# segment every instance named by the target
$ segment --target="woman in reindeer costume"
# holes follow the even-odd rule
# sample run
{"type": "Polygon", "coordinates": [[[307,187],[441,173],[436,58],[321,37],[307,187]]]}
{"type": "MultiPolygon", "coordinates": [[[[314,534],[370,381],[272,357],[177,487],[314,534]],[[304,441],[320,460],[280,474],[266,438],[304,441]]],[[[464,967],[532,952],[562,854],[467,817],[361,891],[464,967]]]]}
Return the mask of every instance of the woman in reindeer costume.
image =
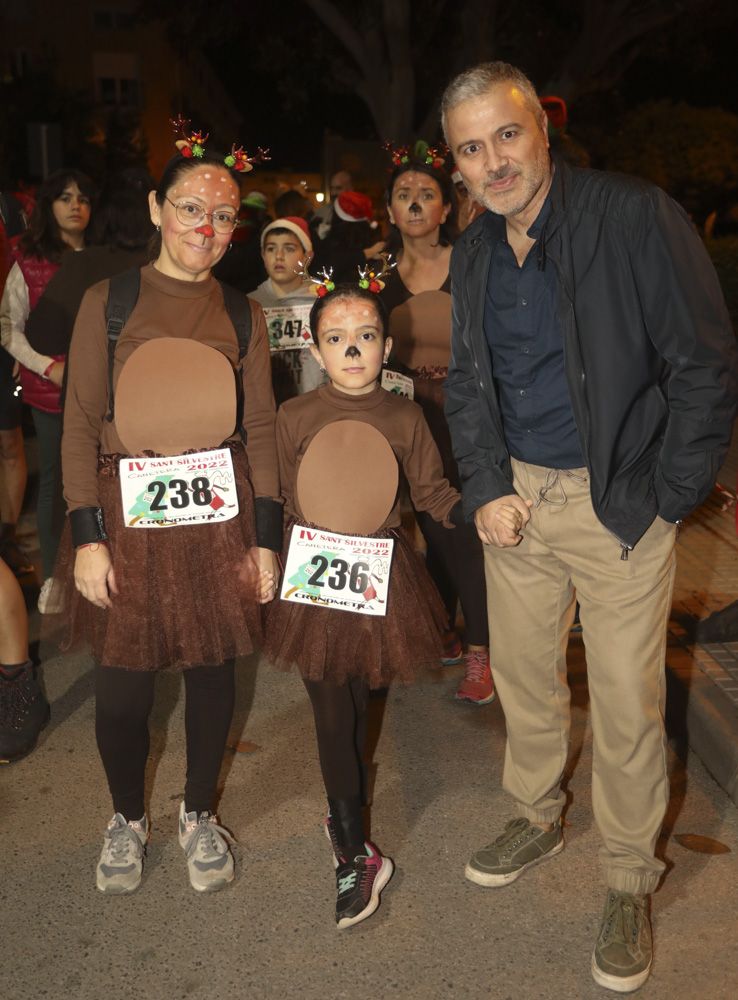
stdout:
{"type": "Polygon", "coordinates": [[[272,597],[277,582],[281,524],[268,341],[261,308],[234,297],[210,273],[227,248],[238,216],[239,188],[230,170],[251,169],[251,161],[239,148],[224,160],[205,152],[202,135],[188,132],[188,121],[176,120],[179,153],[167,165],[157,189],[150,194],[151,217],[161,238],[155,261],[132,275],[135,289],[122,315],[115,278],[92,287],[82,302],[72,339],[63,438],[63,475],[73,551],[67,550],[74,586],[66,596],[72,634],[89,638],[96,661],[96,736],[113,800],[114,815],[107,828],[97,870],[97,888],[104,893],[130,893],[139,886],[149,826],[144,801],[144,774],[149,747],[148,718],[152,706],[156,674],[165,668],[184,671],[187,775],[178,828],[192,887],[199,892],[219,889],[235,877],[227,836],[212,812],[218,775],[234,705],[234,657],[251,651],[261,629],[261,604],[272,597]]]}

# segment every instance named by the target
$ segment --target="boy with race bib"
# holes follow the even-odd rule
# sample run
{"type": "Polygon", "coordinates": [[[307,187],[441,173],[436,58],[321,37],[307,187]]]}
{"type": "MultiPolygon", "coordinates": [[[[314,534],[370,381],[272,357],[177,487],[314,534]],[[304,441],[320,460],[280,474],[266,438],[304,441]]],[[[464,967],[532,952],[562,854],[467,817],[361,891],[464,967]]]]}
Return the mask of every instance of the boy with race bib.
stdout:
{"type": "Polygon", "coordinates": [[[277,219],[266,226],[260,236],[262,260],[268,277],[248,296],[264,308],[271,355],[273,385],[277,404],[299,394],[316,388],[325,381],[318,366],[307,348],[310,341],[309,314],[314,298],[309,280],[304,276],[303,267],[308,264],[314,251],[309,229],[305,220],[295,215],[277,219]]]}

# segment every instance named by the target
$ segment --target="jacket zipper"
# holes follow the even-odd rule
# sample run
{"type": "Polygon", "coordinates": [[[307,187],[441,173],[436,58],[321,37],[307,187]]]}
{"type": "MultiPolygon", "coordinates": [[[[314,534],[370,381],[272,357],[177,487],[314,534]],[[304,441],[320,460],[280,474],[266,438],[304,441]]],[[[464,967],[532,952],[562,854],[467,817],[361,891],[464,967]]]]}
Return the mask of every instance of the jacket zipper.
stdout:
{"type": "MultiPolygon", "coordinates": [[[[582,431],[584,441],[585,461],[589,461],[589,413],[586,406],[586,372],[580,367],[578,372],[581,391],[581,407],[586,426],[582,431]]],[[[560,284],[565,293],[570,312],[573,312],[573,303],[567,291],[559,263],[554,256],[553,261],[557,271],[560,284]]],[[[630,552],[634,547],[627,543],[611,532],[621,548],[620,561],[628,561],[630,552]]],[[[564,346],[565,364],[569,357],[566,347],[566,333],[565,328],[561,331],[564,335],[564,346]]],[[[581,345],[577,343],[579,359],[581,359],[581,345]]],[[[576,337],[576,327],[574,323],[575,335],[576,337]]],[[[575,402],[572,398],[572,407],[575,402]]]]}

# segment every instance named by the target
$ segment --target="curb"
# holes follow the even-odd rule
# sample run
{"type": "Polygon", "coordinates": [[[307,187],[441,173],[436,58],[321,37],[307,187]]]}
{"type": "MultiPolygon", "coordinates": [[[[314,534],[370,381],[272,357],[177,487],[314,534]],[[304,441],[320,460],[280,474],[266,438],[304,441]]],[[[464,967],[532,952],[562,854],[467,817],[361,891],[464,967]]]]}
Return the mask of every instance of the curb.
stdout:
{"type": "Polygon", "coordinates": [[[738,708],[721,692],[719,687],[697,667],[688,648],[674,642],[670,633],[666,659],[667,699],[666,714],[667,735],[677,741],[679,751],[683,752],[687,745],[695,752],[712,776],[734,803],[738,807],[738,708]]]}

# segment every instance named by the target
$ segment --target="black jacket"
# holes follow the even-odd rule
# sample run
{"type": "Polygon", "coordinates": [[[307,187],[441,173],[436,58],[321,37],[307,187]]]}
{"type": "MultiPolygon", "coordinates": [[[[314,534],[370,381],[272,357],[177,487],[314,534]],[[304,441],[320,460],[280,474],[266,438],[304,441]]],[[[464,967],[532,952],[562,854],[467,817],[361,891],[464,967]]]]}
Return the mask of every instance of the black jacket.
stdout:
{"type": "MultiPolygon", "coordinates": [[[[574,415],[589,473],[593,507],[600,521],[628,549],[633,547],[658,515],[674,523],[689,514],[708,495],[730,440],[738,384],[736,343],[719,284],[708,255],[685,212],[660,189],[632,178],[571,167],[557,160],[551,191],[551,212],[536,248],[540,266],[556,268],[567,375],[574,415]]],[[[451,256],[453,311],[452,350],[446,389],[446,412],[463,487],[464,507],[467,518],[484,503],[513,492],[510,460],[505,443],[489,348],[483,330],[485,295],[495,217],[486,211],[460,236],[451,256]]]]}

